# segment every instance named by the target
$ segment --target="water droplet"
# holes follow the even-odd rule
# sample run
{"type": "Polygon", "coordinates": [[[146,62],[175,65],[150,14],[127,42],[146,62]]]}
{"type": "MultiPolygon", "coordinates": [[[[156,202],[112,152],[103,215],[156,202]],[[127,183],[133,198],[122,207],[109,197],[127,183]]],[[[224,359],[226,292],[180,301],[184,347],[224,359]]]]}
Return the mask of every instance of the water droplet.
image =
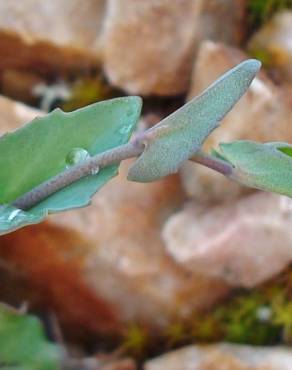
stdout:
{"type": "Polygon", "coordinates": [[[68,154],[66,157],[65,161],[66,163],[66,167],[69,168],[86,160],[90,158],[90,155],[87,150],[86,150],[82,148],[73,148],[68,154]]]}
{"type": "Polygon", "coordinates": [[[92,175],[96,175],[99,171],[99,167],[95,167],[97,168],[91,170],[91,173],[92,175]]]}
{"type": "Polygon", "coordinates": [[[8,217],[8,221],[11,221],[16,218],[16,216],[22,211],[19,209],[14,209],[9,215],[8,217]]]}

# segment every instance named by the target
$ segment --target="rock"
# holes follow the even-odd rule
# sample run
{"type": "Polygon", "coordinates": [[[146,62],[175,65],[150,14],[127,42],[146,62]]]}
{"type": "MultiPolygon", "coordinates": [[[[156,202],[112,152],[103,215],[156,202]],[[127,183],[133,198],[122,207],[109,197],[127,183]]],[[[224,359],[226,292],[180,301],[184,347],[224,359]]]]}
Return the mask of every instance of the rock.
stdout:
{"type": "Polygon", "coordinates": [[[142,4],[134,0],[109,0],[102,34],[103,46],[103,59],[105,72],[112,84],[132,94],[151,95],[163,95],[170,96],[185,93],[190,81],[192,63],[197,47],[202,40],[209,39],[218,40],[238,45],[244,38],[244,29],[246,0],[233,1],[211,0],[149,0],[142,4]]]}
{"type": "MultiPolygon", "coordinates": [[[[17,279],[10,279],[4,293],[1,286],[5,284],[3,275],[0,284],[0,298],[17,305],[24,300],[31,302],[31,307],[55,311],[66,332],[98,333],[119,334],[126,323],[137,321],[155,329],[162,328],[175,318],[187,318],[196,309],[204,309],[209,307],[231,290],[225,282],[195,274],[191,274],[174,262],[165,250],[165,246],[161,238],[161,230],[166,220],[181,205],[185,198],[178,175],[171,176],[150,184],[142,184],[126,181],[126,174],[129,163],[124,163],[121,167],[121,174],[104,187],[95,197],[90,207],[50,216],[46,222],[24,228],[0,238],[0,272],[4,264],[17,273],[17,279]]],[[[23,105],[9,101],[10,118],[4,121],[6,125],[2,132],[7,131],[9,125],[11,129],[19,125],[18,106],[22,106],[26,121],[28,115],[23,105]]],[[[3,105],[5,112],[8,112],[7,106],[3,105]]]]}
{"type": "MultiPolygon", "coordinates": [[[[248,91],[222,121],[221,126],[212,133],[204,144],[203,149],[208,152],[213,148],[217,147],[219,142],[227,142],[242,139],[248,139],[262,142],[271,141],[283,141],[292,142],[292,128],[291,124],[292,114],[292,106],[291,93],[274,85],[263,72],[256,77],[248,91]]],[[[245,188],[228,180],[221,175],[207,168],[189,162],[181,169],[181,175],[186,192],[191,197],[207,202],[221,201],[233,199],[243,194],[251,193],[251,189],[245,188]]],[[[194,68],[192,84],[189,94],[189,99],[198,94],[223,73],[247,57],[244,53],[236,49],[228,47],[222,44],[206,41],[201,45],[194,68]]]]}
{"type": "Polygon", "coordinates": [[[103,11],[105,0],[90,0],[84,3],[79,0],[68,1],[62,0],[52,0],[48,2],[41,2],[33,0],[24,0],[20,2],[0,1],[0,77],[2,71],[8,68],[10,69],[30,71],[45,75],[66,74],[81,72],[97,65],[99,56],[99,44],[98,39],[103,17],[103,11]]]}
{"type": "Polygon", "coordinates": [[[27,104],[31,104],[36,105],[38,102],[38,100],[34,93],[34,89],[38,86],[45,83],[44,79],[40,78],[37,74],[30,72],[23,71],[10,69],[6,69],[2,75],[2,81],[1,90],[2,94],[12,99],[17,100],[23,102],[27,104]]]}
{"type": "Polygon", "coordinates": [[[144,0],[138,2],[134,0],[109,0],[107,10],[105,23],[102,35],[104,50],[103,59],[105,72],[112,84],[132,94],[154,95],[174,95],[185,93],[190,81],[192,63],[196,49],[201,40],[209,38],[237,44],[243,40],[243,25],[245,17],[245,0],[236,1],[207,0],[144,0]],[[222,27],[222,19],[224,19],[224,27],[222,27]]]}
{"type": "Polygon", "coordinates": [[[175,260],[191,272],[202,274],[208,277],[215,277],[224,280],[233,286],[251,288],[276,275],[289,265],[292,259],[292,234],[289,226],[292,219],[292,200],[286,197],[265,193],[256,193],[237,202],[209,208],[201,206],[194,202],[188,204],[185,209],[170,217],[163,230],[163,236],[168,251],[175,260]]]}
{"type": "Polygon", "coordinates": [[[137,366],[135,361],[131,358],[114,358],[114,356],[110,357],[109,355],[103,354],[99,354],[93,357],[83,358],[77,358],[67,359],[65,363],[64,367],[72,369],[95,370],[137,370],[137,366]]]}
{"type": "Polygon", "coordinates": [[[272,68],[281,80],[285,82],[292,82],[292,43],[291,45],[292,31],[291,25],[292,23],[292,10],[287,10],[276,14],[275,16],[254,34],[249,43],[248,48],[252,55],[261,59],[268,68],[272,68]]]}
{"type": "Polygon", "coordinates": [[[198,40],[210,40],[223,42],[230,45],[240,46],[246,37],[247,24],[246,26],[247,16],[247,0],[241,0],[237,1],[231,0],[201,0],[200,11],[200,15],[198,18],[198,24],[197,31],[199,35],[198,40]]]}
{"type": "Polygon", "coordinates": [[[144,370],[230,370],[292,370],[292,351],[284,347],[253,347],[245,345],[236,345],[221,343],[218,344],[205,346],[190,346],[166,354],[149,361],[144,365],[144,370]]]}
{"type": "Polygon", "coordinates": [[[7,69],[37,73],[44,77],[69,76],[97,67],[102,58],[107,76],[114,85],[131,93],[146,95],[174,95],[185,93],[189,84],[194,53],[201,40],[210,39],[218,40],[238,45],[244,39],[245,7],[246,0],[233,1],[211,0],[150,0],[138,3],[134,0],[88,0],[85,4],[79,0],[52,0],[46,3],[33,0],[24,0],[20,2],[0,1],[0,83],[1,81],[1,72],[7,69]]]}
{"type": "Polygon", "coordinates": [[[129,93],[147,95],[153,94],[158,95],[173,95],[184,93],[188,85],[191,71],[192,61],[196,38],[196,25],[200,4],[200,0],[149,0],[142,3],[135,0],[109,0],[108,3],[102,39],[104,47],[103,61],[105,72],[112,84],[125,90],[129,93]]]}
{"type": "Polygon", "coordinates": [[[39,115],[42,115],[43,113],[35,109],[29,107],[21,103],[16,102],[10,99],[4,97],[0,95],[0,110],[1,114],[0,127],[0,136],[4,134],[9,131],[13,131],[23,124],[30,121],[39,115]]]}
{"type": "MultiPolygon", "coordinates": [[[[136,370],[137,368],[136,364],[135,364],[134,360],[130,359],[124,359],[120,360],[117,360],[112,363],[106,365],[101,368],[101,370],[136,370]]],[[[99,363],[98,365],[97,369],[99,367],[99,363]]]]}

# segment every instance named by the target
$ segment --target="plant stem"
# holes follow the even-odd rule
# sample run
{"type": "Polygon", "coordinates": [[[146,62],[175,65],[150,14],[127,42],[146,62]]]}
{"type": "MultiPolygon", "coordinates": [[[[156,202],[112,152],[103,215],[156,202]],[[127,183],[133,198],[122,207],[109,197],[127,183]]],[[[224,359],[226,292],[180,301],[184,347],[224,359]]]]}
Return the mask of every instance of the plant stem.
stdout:
{"type": "Polygon", "coordinates": [[[28,210],[54,193],[68,186],[84,177],[95,174],[102,168],[113,164],[117,164],[121,161],[128,158],[135,157],[141,154],[144,148],[142,145],[135,142],[130,142],[130,143],[117,147],[96,155],[85,161],[72,167],[41,184],[16,199],[12,204],[15,207],[24,210],[28,210]]]}
{"type": "MultiPolygon", "coordinates": [[[[58,191],[85,177],[98,173],[100,169],[110,165],[117,164],[123,160],[141,155],[144,149],[144,146],[140,140],[135,140],[129,143],[104,152],[96,155],[85,161],[72,167],[41,184],[16,199],[12,204],[15,207],[24,210],[28,210],[58,191]]],[[[199,151],[196,155],[193,156],[190,160],[210,168],[228,177],[232,172],[232,166],[226,162],[199,151]]]]}
{"type": "Polygon", "coordinates": [[[190,158],[190,161],[192,161],[200,164],[204,166],[212,169],[220,173],[225,176],[229,177],[233,172],[234,171],[233,166],[226,161],[220,159],[207,154],[201,151],[198,151],[194,156],[190,158]]]}

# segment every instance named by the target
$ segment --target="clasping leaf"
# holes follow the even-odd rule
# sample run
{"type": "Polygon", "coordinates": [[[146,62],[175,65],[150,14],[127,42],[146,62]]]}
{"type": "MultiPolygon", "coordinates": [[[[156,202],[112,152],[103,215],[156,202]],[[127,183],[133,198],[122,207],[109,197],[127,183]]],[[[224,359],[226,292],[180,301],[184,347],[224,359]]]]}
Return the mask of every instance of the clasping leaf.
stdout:
{"type": "Polygon", "coordinates": [[[188,159],[198,151],[205,140],[213,130],[217,127],[219,122],[231,109],[234,105],[246,91],[261,66],[260,62],[256,60],[248,60],[241,63],[223,75],[206,90],[200,95],[189,102],[181,108],[163,120],[144,134],[144,138],[145,150],[129,170],[128,179],[140,182],[150,182],[177,171],[184,161],[188,159]]]}
{"type": "Polygon", "coordinates": [[[230,178],[241,184],[266,191],[274,192],[292,197],[292,145],[281,142],[273,142],[264,144],[255,142],[242,140],[230,143],[220,144],[220,155],[235,168],[230,178]]]}

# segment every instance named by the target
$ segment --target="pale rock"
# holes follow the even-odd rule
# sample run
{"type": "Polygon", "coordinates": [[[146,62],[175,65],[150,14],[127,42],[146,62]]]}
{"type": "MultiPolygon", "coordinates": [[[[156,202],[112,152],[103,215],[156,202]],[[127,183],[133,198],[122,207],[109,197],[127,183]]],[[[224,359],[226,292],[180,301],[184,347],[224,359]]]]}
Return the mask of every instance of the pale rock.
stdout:
{"type": "Polygon", "coordinates": [[[103,60],[105,72],[112,84],[121,88],[132,94],[154,95],[175,95],[186,92],[191,72],[192,61],[197,35],[196,31],[198,14],[200,7],[200,0],[149,0],[145,1],[127,0],[108,0],[104,26],[102,35],[103,49],[103,60]]]}
{"type": "Polygon", "coordinates": [[[80,72],[97,65],[100,52],[99,35],[103,20],[105,0],[88,0],[84,2],[77,0],[57,0],[43,1],[33,0],[9,1],[1,0],[0,5],[0,72],[6,69],[23,69],[41,73],[65,73],[80,72]]]}
{"type": "Polygon", "coordinates": [[[198,24],[197,30],[198,34],[198,40],[210,40],[223,42],[230,45],[234,45],[238,46],[242,44],[243,40],[245,39],[247,27],[246,23],[247,19],[247,0],[201,0],[200,7],[200,15],[197,20],[198,24]]]}
{"type": "Polygon", "coordinates": [[[0,122],[0,136],[4,134],[9,131],[13,131],[23,124],[28,122],[39,116],[44,114],[40,111],[27,106],[26,105],[12,100],[8,98],[4,97],[0,95],[0,111],[1,115],[0,122]]]}
{"type": "MultiPolygon", "coordinates": [[[[116,360],[111,363],[102,366],[101,370],[137,370],[137,367],[135,361],[131,359],[122,359],[120,360],[116,360]]],[[[98,363],[97,368],[99,368],[99,364],[98,363]]]]}
{"type": "Polygon", "coordinates": [[[200,205],[194,202],[190,203],[181,211],[170,217],[163,230],[163,236],[167,250],[174,260],[191,272],[224,280],[233,286],[251,288],[273,277],[287,267],[292,260],[292,235],[290,226],[292,219],[292,199],[285,197],[267,193],[256,193],[239,201],[211,208],[200,205]]]}
{"type": "Polygon", "coordinates": [[[104,26],[102,33],[104,71],[112,84],[132,94],[153,95],[164,95],[168,96],[185,93],[189,85],[192,65],[198,46],[202,40],[213,39],[237,45],[241,43],[244,38],[244,26],[246,18],[246,0],[233,1],[228,0],[151,0],[140,2],[133,0],[108,0],[104,26]]]}
{"type": "Polygon", "coordinates": [[[204,346],[195,345],[186,347],[166,354],[148,361],[144,366],[144,370],[232,370],[292,370],[292,352],[289,348],[281,347],[255,347],[244,345],[236,345],[224,343],[204,346]]]}
{"type": "Polygon", "coordinates": [[[17,101],[20,101],[27,104],[36,105],[38,104],[38,99],[33,92],[35,87],[41,84],[45,84],[45,79],[41,78],[38,74],[28,71],[23,71],[11,69],[7,69],[2,73],[1,80],[1,93],[6,96],[17,101]]]}
{"type": "Polygon", "coordinates": [[[268,68],[273,68],[275,72],[282,81],[292,83],[292,26],[291,28],[292,20],[292,10],[287,10],[276,14],[276,15],[254,34],[249,43],[248,47],[252,55],[259,56],[268,68]]]}
{"type": "MultiPolygon", "coordinates": [[[[165,246],[161,239],[161,230],[166,220],[180,205],[184,198],[177,176],[171,176],[150,184],[141,184],[125,181],[129,163],[123,163],[120,176],[105,186],[94,199],[90,207],[60,215],[56,215],[50,218],[50,224],[67,229],[72,229],[80,235],[84,236],[91,246],[83,257],[84,264],[82,278],[92,291],[117,307],[122,321],[141,321],[151,326],[162,327],[175,317],[186,318],[196,309],[203,309],[210,306],[229,291],[228,285],[217,279],[203,277],[198,274],[192,276],[182,268],[175,263],[165,250],[165,246]]],[[[70,253],[74,253],[73,248],[70,253]]]]}
{"type": "MultiPolygon", "coordinates": [[[[203,149],[208,152],[213,148],[217,148],[219,143],[242,139],[253,140],[261,142],[274,141],[281,141],[292,142],[292,110],[291,91],[277,87],[261,72],[255,79],[248,91],[222,121],[221,125],[211,134],[203,145],[203,149]]],[[[189,196],[207,202],[222,201],[234,198],[251,192],[251,190],[232,182],[221,175],[205,167],[189,162],[183,166],[181,172],[182,180],[186,191],[189,196]]],[[[189,94],[189,99],[199,94],[209,85],[222,74],[243,60],[248,58],[244,53],[237,49],[228,47],[220,43],[208,41],[201,44],[193,72],[192,85],[189,94]]]]}

